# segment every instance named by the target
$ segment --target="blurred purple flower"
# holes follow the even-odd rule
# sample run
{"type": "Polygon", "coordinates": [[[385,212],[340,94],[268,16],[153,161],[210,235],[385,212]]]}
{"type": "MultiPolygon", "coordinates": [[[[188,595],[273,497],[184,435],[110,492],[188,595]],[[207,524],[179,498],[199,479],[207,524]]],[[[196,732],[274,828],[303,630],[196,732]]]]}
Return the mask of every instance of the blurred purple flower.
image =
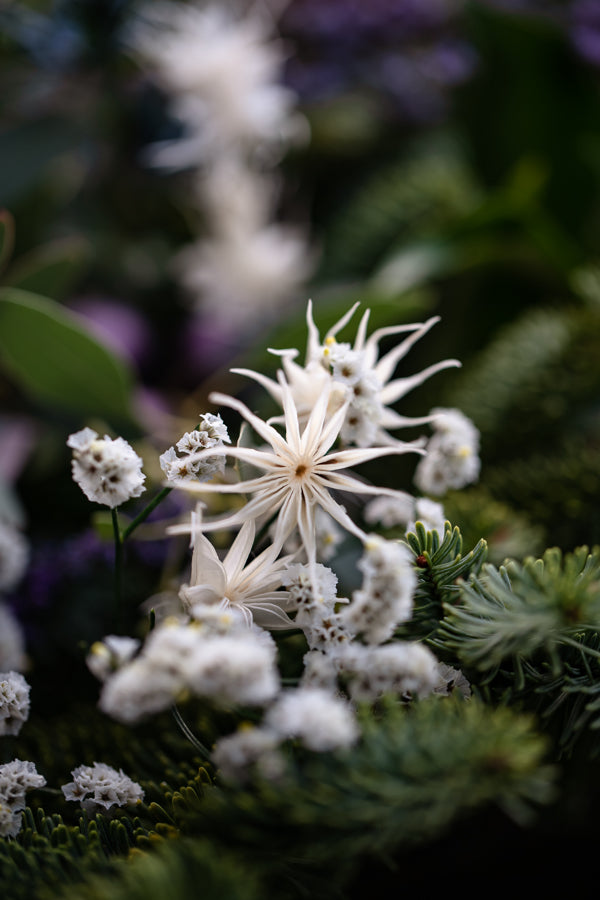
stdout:
{"type": "Polygon", "coordinates": [[[147,357],[151,349],[152,339],[151,327],[140,312],[115,300],[101,297],[83,297],[72,304],[72,309],[84,317],[91,332],[101,341],[110,347],[114,353],[136,365],[140,365],[147,357]]]}
{"type": "Polygon", "coordinates": [[[463,4],[460,0],[374,0],[367,4],[358,0],[333,0],[325,4],[317,0],[293,0],[283,18],[283,30],[295,49],[287,68],[287,79],[303,100],[313,102],[358,89],[373,91],[390,102],[400,118],[418,123],[425,123],[442,119],[447,111],[449,90],[471,77],[478,59],[474,50],[459,34],[463,4]]]}
{"type": "Polygon", "coordinates": [[[600,67],[600,2],[596,0],[579,0],[572,5],[570,12],[570,29],[571,39],[580,56],[593,65],[600,67]]]}

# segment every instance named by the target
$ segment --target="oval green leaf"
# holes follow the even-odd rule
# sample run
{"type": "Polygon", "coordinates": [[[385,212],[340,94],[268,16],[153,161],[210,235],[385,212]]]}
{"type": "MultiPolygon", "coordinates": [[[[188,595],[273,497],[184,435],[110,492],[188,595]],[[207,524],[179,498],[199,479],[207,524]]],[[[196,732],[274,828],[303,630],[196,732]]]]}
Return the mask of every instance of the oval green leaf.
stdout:
{"type": "Polygon", "coordinates": [[[90,334],[78,317],[48,298],[13,288],[0,289],[0,363],[14,382],[37,403],[67,412],[103,418],[115,426],[135,422],[131,399],[133,379],[131,373],[122,361],[90,334]]]}

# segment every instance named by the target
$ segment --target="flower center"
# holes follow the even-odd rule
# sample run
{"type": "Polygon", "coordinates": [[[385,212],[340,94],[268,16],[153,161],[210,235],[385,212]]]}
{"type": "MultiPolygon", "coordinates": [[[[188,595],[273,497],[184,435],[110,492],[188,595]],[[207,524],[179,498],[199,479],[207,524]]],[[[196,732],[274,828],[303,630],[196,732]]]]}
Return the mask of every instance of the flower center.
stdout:
{"type": "Polygon", "coordinates": [[[297,465],[295,472],[295,476],[299,478],[303,477],[307,470],[307,466],[303,463],[301,463],[297,465]]]}

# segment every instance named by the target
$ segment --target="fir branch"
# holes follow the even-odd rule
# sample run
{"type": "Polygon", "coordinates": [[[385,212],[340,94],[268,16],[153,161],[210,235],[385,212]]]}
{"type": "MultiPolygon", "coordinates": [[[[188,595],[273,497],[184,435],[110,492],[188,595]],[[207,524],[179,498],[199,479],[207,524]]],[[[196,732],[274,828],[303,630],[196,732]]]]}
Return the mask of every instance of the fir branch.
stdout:
{"type": "Polygon", "coordinates": [[[328,890],[347,882],[365,856],[386,854],[424,842],[442,834],[455,819],[493,803],[521,823],[529,822],[537,805],[552,800],[556,770],[543,762],[549,743],[534,730],[532,718],[518,715],[507,708],[493,709],[476,700],[432,697],[409,708],[391,699],[382,700],[375,715],[371,707],[360,712],[364,738],[353,750],[332,754],[301,754],[288,760],[285,774],[274,783],[259,779],[247,785],[210,792],[186,825],[187,830],[208,832],[226,846],[241,845],[274,882],[290,864],[306,874],[307,868],[329,874],[328,890]]]}
{"type": "MultiPolygon", "coordinates": [[[[493,676],[503,662],[511,658],[529,659],[541,652],[550,658],[554,675],[561,671],[562,665],[558,649],[560,645],[570,645],[578,633],[600,629],[600,552],[597,547],[591,554],[585,545],[564,556],[558,548],[548,549],[542,559],[527,558],[523,564],[512,561],[499,569],[487,563],[480,578],[473,577],[470,582],[462,585],[460,605],[445,604],[445,618],[440,627],[438,643],[456,652],[460,662],[470,669],[475,669],[493,676]]],[[[577,645],[582,652],[586,652],[586,645],[577,639],[577,645]]],[[[589,655],[595,655],[595,651],[588,650],[589,655]]]]}
{"type": "Polygon", "coordinates": [[[414,554],[418,577],[418,583],[414,599],[413,615],[410,622],[398,631],[398,636],[405,638],[427,638],[434,634],[443,615],[444,602],[452,602],[457,598],[459,591],[458,581],[472,573],[478,573],[486,557],[487,547],[486,543],[482,538],[473,549],[463,556],[462,550],[463,546],[462,536],[459,528],[446,521],[443,539],[436,531],[428,532],[420,521],[416,523],[414,532],[407,532],[406,541],[414,554]]]}
{"type": "MultiPolygon", "coordinates": [[[[513,561],[498,569],[486,564],[481,575],[462,585],[460,605],[445,604],[445,616],[431,645],[444,656],[466,672],[475,690],[490,700],[501,698],[536,711],[554,737],[559,755],[571,750],[586,729],[599,729],[600,661],[600,549],[583,546],[565,555],[557,548],[548,549],[542,559],[529,558],[521,564],[513,561]]],[[[593,753],[600,749],[597,737],[591,737],[593,753]]]]}

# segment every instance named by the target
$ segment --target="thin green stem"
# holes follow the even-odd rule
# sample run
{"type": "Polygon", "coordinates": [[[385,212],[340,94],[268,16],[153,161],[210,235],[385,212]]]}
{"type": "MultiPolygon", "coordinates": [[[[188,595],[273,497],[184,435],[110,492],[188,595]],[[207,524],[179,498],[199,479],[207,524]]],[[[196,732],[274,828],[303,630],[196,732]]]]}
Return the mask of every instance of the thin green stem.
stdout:
{"type": "Polygon", "coordinates": [[[175,703],[172,707],[172,713],[178,726],[183,734],[201,754],[206,760],[210,760],[211,755],[207,748],[205,747],[193,733],[181,715],[175,703]]]}
{"type": "Polygon", "coordinates": [[[150,502],[130,523],[124,530],[122,536],[122,541],[126,540],[139,525],[145,521],[152,512],[166,497],[173,489],[169,487],[164,487],[150,502]]]}
{"type": "Polygon", "coordinates": [[[115,615],[115,622],[119,625],[122,613],[121,592],[122,569],[123,547],[121,534],[118,517],[118,512],[116,508],[112,508],[111,512],[113,528],[115,548],[114,589],[115,615]]]}

